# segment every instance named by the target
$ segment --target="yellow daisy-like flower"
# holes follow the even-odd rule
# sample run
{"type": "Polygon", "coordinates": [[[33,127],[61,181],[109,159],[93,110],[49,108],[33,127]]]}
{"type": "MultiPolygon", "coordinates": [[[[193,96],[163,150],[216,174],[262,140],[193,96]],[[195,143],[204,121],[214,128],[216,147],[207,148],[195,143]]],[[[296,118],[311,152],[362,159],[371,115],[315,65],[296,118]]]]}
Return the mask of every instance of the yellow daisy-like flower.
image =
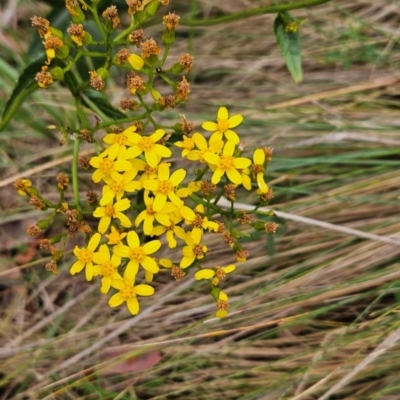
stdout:
{"type": "Polygon", "coordinates": [[[130,126],[122,132],[117,134],[115,133],[109,133],[104,136],[103,141],[110,145],[107,149],[102,152],[102,156],[107,156],[114,160],[115,158],[120,159],[125,159],[125,153],[128,147],[136,144],[131,140],[134,138],[133,133],[137,130],[136,126],[130,126]]]}
{"type": "Polygon", "coordinates": [[[136,296],[150,296],[154,294],[154,288],[150,286],[145,284],[140,284],[134,287],[134,281],[125,277],[123,280],[113,280],[111,286],[119,290],[119,292],[115,294],[110,298],[108,303],[110,307],[118,307],[126,301],[129,312],[133,315],[137,315],[140,309],[138,300],[136,296]]]}
{"type": "Polygon", "coordinates": [[[123,160],[119,160],[115,161],[108,157],[95,156],[90,159],[90,165],[97,169],[92,176],[92,180],[97,183],[106,178],[110,178],[114,181],[122,181],[121,175],[117,172],[129,171],[128,170],[132,169],[132,165],[129,161],[123,160]]]}
{"type": "Polygon", "coordinates": [[[125,192],[131,193],[142,188],[141,182],[132,180],[136,177],[138,171],[133,168],[130,170],[125,172],[124,174],[120,175],[120,181],[115,181],[110,178],[106,178],[104,179],[107,184],[103,186],[102,194],[102,198],[100,200],[100,206],[104,206],[112,201],[116,198],[118,202],[123,196],[125,192]]]}
{"type": "Polygon", "coordinates": [[[198,133],[194,133],[193,140],[198,150],[192,150],[188,153],[186,155],[187,158],[192,161],[200,161],[206,164],[205,155],[209,153],[214,154],[219,153],[222,149],[225,143],[221,140],[217,140],[212,143],[208,145],[206,140],[202,134],[198,133]]]}
{"type": "Polygon", "coordinates": [[[148,180],[143,183],[143,187],[148,190],[154,193],[155,197],[153,204],[153,211],[160,211],[166,203],[168,197],[174,205],[178,206],[182,206],[183,202],[180,198],[176,193],[176,188],[184,179],[186,175],[186,171],[183,169],[177,169],[170,177],[170,167],[168,163],[163,163],[159,165],[157,179],[148,180]]]}
{"type": "Polygon", "coordinates": [[[143,226],[143,231],[145,235],[151,235],[153,228],[154,220],[158,221],[161,225],[169,225],[169,214],[175,211],[176,207],[175,205],[167,201],[160,211],[155,211],[153,207],[154,202],[154,198],[149,197],[149,191],[145,190],[144,195],[144,202],[146,207],[137,217],[135,221],[135,225],[138,226],[144,221],[143,226]]]}
{"type": "Polygon", "coordinates": [[[241,175],[237,169],[243,169],[249,167],[251,163],[250,159],[242,157],[235,158],[234,155],[235,150],[235,146],[234,142],[228,140],[224,146],[222,154],[219,156],[215,154],[207,153],[204,156],[206,160],[212,167],[214,171],[211,181],[213,184],[217,184],[221,179],[221,178],[225,173],[229,180],[233,183],[237,185],[241,184],[243,180],[241,175]]]}
{"type": "Polygon", "coordinates": [[[194,240],[191,235],[191,232],[187,232],[185,241],[187,245],[183,247],[182,252],[183,256],[180,263],[180,268],[186,268],[190,266],[196,259],[198,260],[203,259],[208,251],[208,248],[204,245],[200,244],[200,241],[194,240]]]}
{"type": "Polygon", "coordinates": [[[202,128],[208,131],[214,132],[210,139],[210,143],[221,140],[225,136],[227,140],[231,141],[235,144],[240,144],[240,139],[236,132],[235,132],[230,129],[237,127],[243,120],[243,116],[238,114],[233,116],[229,118],[228,110],[224,107],[220,107],[217,114],[217,123],[209,121],[207,121],[202,124],[202,128]]]}
{"type": "Polygon", "coordinates": [[[169,217],[169,222],[160,226],[155,226],[151,233],[151,236],[160,236],[166,233],[166,238],[169,248],[174,248],[177,246],[177,242],[174,236],[175,235],[180,239],[184,241],[186,238],[186,234],[183,228],[178,225],[183,219],[174,215],[173,215],[169,217]]]}
{"type": "Polygon", "coordinates": [[[152,135],[148,136],[142,136],[134,132],[133,135],[132,142],[135,144],[127,150],[125,154],[126,159],[137,158],[140,154],[144,153],[145,158],[147,163],[153,168],[157,166],[162,158],[171,157],[172,153],[170,149],[163,145],[156,143],[165,136],[165,131],[162,129],[157,129],[152,135]]]}
{"type": "Polygon", "coordinates": [[[266,161],[265,153],[263,149],[257,149],[254,151],[253,158],[252,171],[253,179],[255,179],[261,191],[264,193],[268,192],[269,189],[264,179],[264,175],[265,167],[264,169],[265,159],[266,161]]]}
{"type": "Polygon", "coordinates": [[[204,217],[199,214],[194,212],[193,210],[186,206],[183,206],[179,208],[180,215],[185,219],[185,223],[189,225],[193,225],[193,228],[191,232],[191,236],[194,241],[199,243],[203,235],[203,229],[213,230],[215,232],[217,232],[219,228],[218,224],[212,221],[209,221],[207,217],[204,217]]]}
{"type": "Polygon", "coordinates": [[[106,233],[105,237],[109,240],[108,243],[108,244],[113,245],[120,245],[122,244],[122,240],[127,236],[127,233],[125,232],[120,232],[113,226],[111,226],[111,233],[107,235],[106,233]]]}
{"type": "Polygon", "coordinates": [[[101,291],[103,294],[107,294],[110,289],[112,281],[116,279],[123,280],[122,276],[119,274],[117,269],[121,262],[121,258],[114,254],[111,256],[108,246],[104,244],[100,246],[99,251],[93,255],[93,259],[94,263],[99,265],[94,265],[93,272],[94,276],[102,275],[101,284],[102,282],[101,291]]]}
{"type": "Polygon", "coordinates": [[[220,291],[218,299],[215,305],[216,305],[217,310],[215,315],[216,315],[217,318],[224,318],[226,317],[228,313],[227,308],[228,310],[228,296],[225,292],[221,291],[220,291]]]}
{"type": "Polygon", "coordinates": [[[133,231],[129,231],[127,237],[128,246],[122,245],[115,246],[113,252],[118,256],[129,259],[124,275],[125,279],[133,280],[137,273],[140,265],[146,270],[154,274],[159,272],[159,268],[155,260],[151,257],[148,256],[158,251],[161,246],[161,240],[154,240],[146,243],[142,246],[140,246],[140,241],[137,233],[133,231]]]}
{"type": "Polygon", "coordinates": [[[179,147],[183,149],[181,155],[183,157],[185,157],[190,151],[194,149],[195,145],[194,139],[189,137],[185,135],[183,135],[183,141],[174,142],[175,146],[179,147]]]}
{"type": "Polygon", "coordinates": [[[74,263],[70,269],[70,274],[74,275],[80,272],[85,268],[85,274],[88,281],[92,280],[94,271],[93,266],[93,258],[95,251],[99,244],[101,239],[100,233],[95,233],[91,238],[88,243],[87,247],[80,248],[76,245],[73,251],[74,255],[79,259],[74,263]]]}
{"type": "Polygon", "coordinates": [[[235,265],[231,264],[230,265],[223,267],[218,266],[213,269],[203,269],[195,273],[195,279],[197,280],[207,279],[215,278],[211,281],[212,285],[217,286],[218,285],[220,280],[225,278],[226,274],[227,274],[234,271],[236,267],[235,265]]]}
{"type": "Polygon", "coordinates": [[[130,200],[126,198],[118,201],[114,204],[111,202],[104,206],[97,207],[93,213],[93,216],[100,219],[98,227],[98,231],[102,234],[106,232],[110,225],[112,218],[118,219],[123,227],[129,228],[133,225],[130,220],[122,211],[128,210],[131,204],[130,200]]]}

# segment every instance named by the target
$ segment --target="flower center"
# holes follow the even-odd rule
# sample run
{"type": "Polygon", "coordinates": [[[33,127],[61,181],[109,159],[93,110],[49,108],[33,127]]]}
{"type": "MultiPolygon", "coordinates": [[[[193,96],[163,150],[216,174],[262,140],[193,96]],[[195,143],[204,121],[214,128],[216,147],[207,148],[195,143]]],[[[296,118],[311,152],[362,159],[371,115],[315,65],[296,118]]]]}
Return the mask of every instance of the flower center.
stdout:
{"type": "Polygon", "coordinates": [[[153,150],[155,144],[150,138],[146,137],[142,137],[138,144],[139,147],[145,152],[153,150]]]}
{"type": "Polygon", "coordinates": [[[218,165],[218,167],[224,171],[226,171],[234,167],[234,158],[231,156],[222,155],[218,165]]]}
{"type": "Polygon", "coordinates": [[[194,148],[194,142],[192,138],[185,137],[183,141],[183,145],[184,149],[191,150],[194,148]]]}
{"type": "Polygon", "coordinates": [[[114,144],[119,144],[117,145],[123,146],[125,145],[127,141],[127,137],[126,136],[121,134],[116,134],[114,138],[114,144]]]}
{"type": "Polygon", "coordinates": [[[85,248],[81,249],[77,258],[78,258],[78,260],[85,264],[91,262],[92,260],[93,255],[93,251],[89,249],[85,248]]]}
{"type": "Polygon", "coordinates": [[[173,184],[168,181],[159,181],[158,186],[158,192],[159,192],[166,195],[173,191],[173,184]]]}
{"type": "Polygon", "coordinates": [[[138,248],[131,249],[130,260],[135,262],[140,263],[145,260],[146,255],[142,247],[136,247],[138,248]]]}
{"type": "Polygon", "coordinates": [[[202,227],[203,222],[203,218],[198,214],[197,213],[193,221],[193,225],[196,227],[202,227]]]}
{"type": "Polygon", "coordinates": [[[154,211],[152,205],[148,205],[146,208],[146,212],[148,215],[152,215],[156,213],[154,211]]]}
{"type": "Polygon", "coordinates": [[[110,185],[110,186],[112,190],[116,195],[121,194],[123,194],[124,191],[123,186],[121,183],[115,182],[110,185]]]}
{"type": "Polygon", "coordinates": [[[219,266],[218,266],[214,269],[216,269],[215,275],[220,279],[226,278],[225,277],[226,275],[223,269],[219,266]]]}
{"type": "Polygon", "coordinates": [[[114,166],[114,162],[111,160],[107,158],[106,158],[101,161],[100,160],[100,164],[99,168],[101,171],[102,172],[107,175],[113,170],[114,166]]]}
{"type": "Polygon", "coordinates": [[[223,300],[218,300],[216,303],[216,307],[218,310],[225,311],[228,309],[228,302],[227,302],[223,300]]]}
{"type": "Polygon", "coordinates": [[[254,174],[263,173],[264,173],[264,167],[260,164],[252,164],[252,169],[254,174]]]}
{"type": "Polygon", "coordinates": [[[106,277],[110,277],[111,278],[115,270],[115,268],[111,261],[106,261],[102,266],[102,275],[106,277]]]}
{"type": "Polygon", "coordinates": [[[111,217],[113,216],[114,212],[114,208],[112,204],[108,204],[105,208],[105,212],[106,216],[111,217]]]}
{"type": "Polygon", "coordinates": [[[193,248],[193,254],[197,257],[195,258],[200,259],[204,258],[205,253],[208,251],[207,247],[199,244],[200,245],[195,245],[193,248]]]}
{"type": "Polygon", "coordinates": [[[112,244],[121,244],[121,240],[119,232],[111,232],[110,234],[106,236],[109,240],[109,243],[112,244]]]}
{"type": "Polygon", "coordinates": [[[227,131],[229,129],[229,125],[228,120],[224,119],[217,119],[217,123],[219,131],[223,133],[227,131]]]}
{"type": "Polygon", "coordinates": [[[126,285],[120,289],[120,293],[125,300],[127,300],[136,296],[135,294],[134,287],[130,287],[126,285]]]}

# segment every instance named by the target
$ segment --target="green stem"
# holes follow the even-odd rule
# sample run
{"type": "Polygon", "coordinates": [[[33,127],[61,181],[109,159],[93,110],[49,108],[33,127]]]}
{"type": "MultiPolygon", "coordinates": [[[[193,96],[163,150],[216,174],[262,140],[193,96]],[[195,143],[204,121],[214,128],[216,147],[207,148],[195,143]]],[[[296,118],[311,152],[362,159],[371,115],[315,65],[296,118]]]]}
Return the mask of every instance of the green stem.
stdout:
{"type": "Polygon", "coordinates": [[[86,51],[82,51],[82,55],[84,56],[93,57],[98,57],[107,58],[107,53],[95,52],[86,51]]]}
{"type": "Polygon", "coordinates": [[[73,154],[72,167],[72,182],[73,188],[74,198],[76,205],[77,208],[79,212],[83,212],[80,204],[79,191],[78,170],[78,163],[79,149],[80,139],[76,138],[75,137],[73,154]]]}
{"type": "Polygon", "coordinates": [[[180,25],[185,26],[210,26],[228,22],[230,22],[259,15],[274,13],[284,12],[298,9],[303,8],[311,7],[326,3],[332,0],[302,0],[287,4],[266,6],[253,9],[245,10],[241,11],[225,16],[218,18],[213,19],[195,20],[180,20],[180,25]]]}
{"type": "Polygon", "coordinates": [[[107,40],[107,36],[105,31],[104,30],[103,26],[100,21],[97,9],[97,6],[93,6],[95,7],[91,7],[90,10],[92,12],[95,22],[100,33],[103,39],[103,40],[107,40]]]}

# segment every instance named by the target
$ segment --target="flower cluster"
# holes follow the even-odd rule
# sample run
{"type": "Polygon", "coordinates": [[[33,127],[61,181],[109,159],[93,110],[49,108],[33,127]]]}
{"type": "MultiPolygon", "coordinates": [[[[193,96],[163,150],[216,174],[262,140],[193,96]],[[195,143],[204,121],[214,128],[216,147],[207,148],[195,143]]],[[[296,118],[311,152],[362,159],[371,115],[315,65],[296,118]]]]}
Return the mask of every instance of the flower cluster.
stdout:
{"type": "MultiPolygon", "coordinates": [[[[221,210],[218,206],[218,200],[228,189],[236,191],[240,186],[247,190],[256,190],[261,196],[267,194],[269,189],[263,177],[267,161],[264,149],[256,149],[252,158],[243,157],[239,136],[233,129],[243,121],[242,115],[229,116],[226,107],[221,107],[217,114],[217,122],[204,122],[202,128],[211,133],[210,137],[197,132],[190,136],[182,134],[182,140],[175,141],[173,145],[181,150],[181,157],[194,164],[193,170],[199,172],[187,180],[187,170],[183,168],[174,168],[171,157],[173,153],[165,144],[166,131],[159,129],[149,135],[139,134],[134,124],[119,133],[108,133],[102,138],[106,148],[99,154],[91,158],[90,164],[94,169],[91,180],[102,185],[102,194],[92,215],[99,220],[97,231],[91,238],[86,248],[76,247],[74,251],[77,260],[70,269],[71,275],[85,270],[86,279],[90,281],[96,276],[101,276],[101,292],[107,294],[112,287],[118,291],[109,299],[109,305],[114,308],[126,301],[129,310],[133,315],[139,312],[138,296],[151,296],[155,291],[149,284],[160,270],[170,269],[173,276],[179,281],[192,267],[198,270],[195,274],[195,279],[209,281],[212,295],[216,302],[218,318],[226,316],[229,296],[218,288],[220,280],[235,269],[236,264],[211,268],[202,268],[201,264],[209,255],[209,248],[203,243],[206,231],[219,237],[232,248],[236,262],[246,261],[247,253],[239,243],[232,220],[236,216],[221,210]],[[157,258],[157,254],[164,245],[172,249],[180,246],[180,259],[157,258]],[[141,274],[148,284],[135,284],[141,274]],[[136,194],[135,206],[131,200],[136,194]]],[[[241,212],[238,221],[252,225],[252,220],[249,214],[241,212]]]]}

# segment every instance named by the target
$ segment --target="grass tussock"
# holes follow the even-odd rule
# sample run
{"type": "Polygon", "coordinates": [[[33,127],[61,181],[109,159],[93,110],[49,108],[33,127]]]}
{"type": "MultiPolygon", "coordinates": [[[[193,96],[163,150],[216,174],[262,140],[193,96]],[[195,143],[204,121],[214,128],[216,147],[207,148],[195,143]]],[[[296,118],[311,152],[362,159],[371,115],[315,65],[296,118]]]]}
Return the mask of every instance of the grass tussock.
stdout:
{"type": "MultiPolygon", "coordinates": [[[[190,276],[177,285],[166,273],[156,285],[156,295],[142,302],[142,313],[132,319],[124,309],[112,311],[94,286],[68,274],[70,263],[68,257],[56,277],[42,268],[46,261],[36,249],[36,244],[23,233],[26,226],[42,217],[14,195],[11,183],[18,175],[29,176],[51,199],[55,171],[69,168],[71,148],[57,145],[61,137],[44,127],[51,123],[67,124],[75,119],[67,94],[60,88],[35,93],[6,130],[0,134],[0,311],[0,399],[175,399],[312,400],[316,399],[395,400],[400,392],[398,373],[400,366],[400,325],[399,320],[400,286],[399,125],[398,64],[400,57],[399,31],[400,9],[395,1],[338,0],[318,7],[293,13],[307,20],[301,31],[305,80],[299,87],[291,81],[272,34],[273,16],[263,16],[212,27],[180,28],[181,37],[172,55],[176,57],[187,51],[194,53],[196,66],[191,77],[191,100],[182,112],[199,127],[201,121],[212,117],[221,103],[245,115],[243,134],[247,143],[274,147],[274,156],[267,177],[276,195],[270,207],[288,214],[274,238],[257,237],[245,244],[251,257],[222,283],[232,298],[229,317],[221,321],[213,318],[214,307],[204,285],[195,284],[190,276]],[[366,239],[356,231],[366,232],[388,240],[366,239]],[[294,216],[308,217],[308,222],[299,222],[294,216]],[[326,226],[317,226],[312,220],[324,221],[326,226]]],[[[3,25],[0,44],[0,110],[25,62],[26,33],[33,34],[26,20],[39,11],[29,3],[29,16],[23,7],[3,25]]],[[[206,0],[170,2],[182,14],[205,18],[250,7],[244,0],[214,4],[206,0]]],[[[211,244],[215,256],[208,265],[230,262],[231,251],[222,244],[211,244]]],[[[183,110],[174,110],[160,117],[170,120],[183,110]]],[[[116,105],[120,95],[117,80],[113,89],[116,105]]],[[[82,191],[90,186],[88,174],[83,180],[82,191]]],[[[150,27],[155,38],[160,32],[160,27],[150,27]]],[[[13,1],[2,7],[5,12],[13,1]]]]}

